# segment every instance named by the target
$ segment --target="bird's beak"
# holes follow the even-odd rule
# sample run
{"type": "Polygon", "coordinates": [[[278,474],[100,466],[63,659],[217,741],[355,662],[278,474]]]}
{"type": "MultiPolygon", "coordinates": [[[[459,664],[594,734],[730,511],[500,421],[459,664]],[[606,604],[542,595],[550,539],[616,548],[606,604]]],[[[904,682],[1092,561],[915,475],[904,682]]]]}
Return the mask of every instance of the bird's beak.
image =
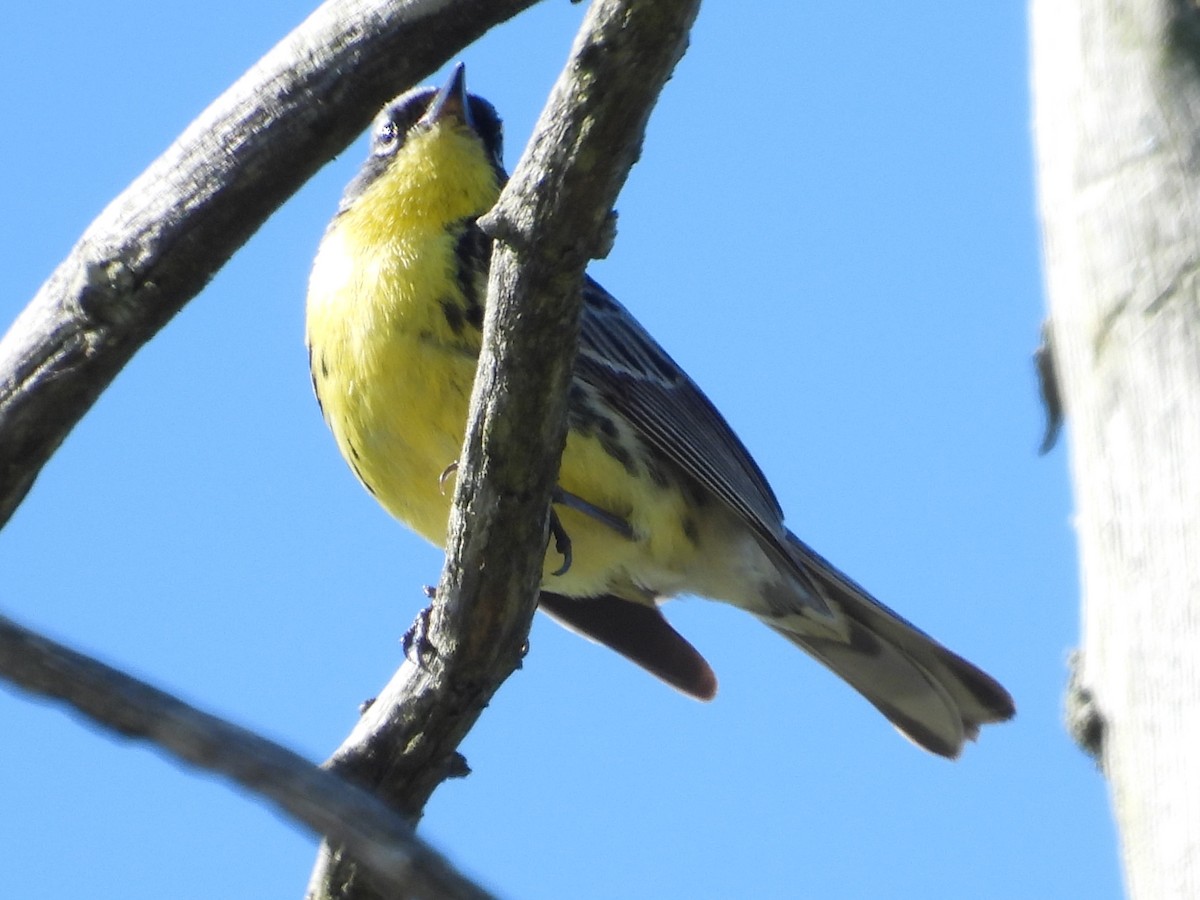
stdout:
{"type": "Polygon", "coordinates": [[[457,119],[473,129],[465,85],[465,66],[460,62],[454,69],[447,83],[438,91],[421,120],[422,124],[431,125],[447,119],[457,119]]]}

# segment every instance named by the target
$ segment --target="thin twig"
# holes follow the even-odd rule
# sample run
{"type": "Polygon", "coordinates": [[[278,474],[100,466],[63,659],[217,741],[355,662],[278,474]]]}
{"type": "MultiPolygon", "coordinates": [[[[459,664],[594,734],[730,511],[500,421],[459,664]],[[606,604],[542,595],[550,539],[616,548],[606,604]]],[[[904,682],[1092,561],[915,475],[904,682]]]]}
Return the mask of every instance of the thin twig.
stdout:
{"type": "Polygon", "coordinates": [[[366,863],[371,879],[391,897],[445,898],[449,900],[482,900],[490,895],[456,872],[442,856],[417,838],[409,825],[378,799],[284,747],[229,722],[199,710],[177,698],[94,659],[34,633],[0,615],[0,676],[34,694],[63,701],[106,729],[130,738],[146,740],[180,761],[226,777],[273,802],[296,821],[347,846],[366,863]]]}

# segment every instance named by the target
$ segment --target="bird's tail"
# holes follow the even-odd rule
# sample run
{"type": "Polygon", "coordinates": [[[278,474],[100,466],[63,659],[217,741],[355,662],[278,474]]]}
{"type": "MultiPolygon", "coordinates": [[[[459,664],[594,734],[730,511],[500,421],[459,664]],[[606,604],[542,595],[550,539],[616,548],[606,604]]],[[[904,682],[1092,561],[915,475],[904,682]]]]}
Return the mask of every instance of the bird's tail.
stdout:
{"type": "Polygon", "coordinates": [[[958,756],[966,739],[975,739],[982,724],[1006,721],[1016,713],[1012,698],[997,681],[884,606],[790,533],[788,547],[794,562],[808,575],[837,620],[836,627],[830,631],[808,627],[808,617],[762,618],[764,622],[844,679],[885,715],[903,735],[930,752],[950,758],[958,756]]]}

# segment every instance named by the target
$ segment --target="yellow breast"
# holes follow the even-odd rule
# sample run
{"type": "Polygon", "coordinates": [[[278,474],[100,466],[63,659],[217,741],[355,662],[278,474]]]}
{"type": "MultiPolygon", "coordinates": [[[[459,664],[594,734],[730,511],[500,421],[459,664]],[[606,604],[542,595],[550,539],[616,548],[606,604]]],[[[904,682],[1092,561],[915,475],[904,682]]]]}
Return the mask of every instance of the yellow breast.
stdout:
{"type": "Polygon", "coordinates": [[[450,500],[438,477],[459,455],[480,339],[478,331],[463,322],[464,297],[455,245],[468,220],[491,206],[499,192],[499,179],[490,167],[477,165],[478,150],[472,136],[455,127],[440,127],[411,136],[385,171],[335,219],[322,242],[310,278],[307,311],[307,336],[313,380],[324,414],[343,455],[364,484],[387,510],[433,542],[443,543],[450,500]],[[466,179],[445,174],[465,171],[476,173],[466,179]]]}
{"type": "Polygon", "coordinates": [[[450,499],[439,483],[440,474],[456,460],[460,451],[478,347],[469,328],[454,335],[436,298],[459,294],[446,258],[454,253],[451,236],[441,233],[406,242],[391,241],[382,246],[358,241],[353,229],[333,228],[321,245],[310,284],[307,327],[313,381],[326,419],[348,464],[384,507],[430,541],[443,543],[450,499]]]}
{"type": "MultiPolygon", "coordinates": [[[[465,311],[472,308],[462,280],[476,274],[458,258],[458,242],[468,222],[491,206],[500,188],[492,168],[459,157],[474,151],[454,134],[436,131],[411,137],[398,160],[337,217],[321,244],[311,275],[307,309],[307,336],[314,384],[326,419],[347,462],[386,510],[432,542],[444,546],[452,489],[441,477],[460,455],[481,336],[477,321],[466,321],[465,311]],[[444,172],[475,172],[475,178],[443,178],[444,172]]],[[[653,593],[672,593],[695,550],[687,502],[676,483],[655,483],[644,464],[633,466],[613,445],[637,449],[637,440],[619,416],[612,416],[606,439],[580,428],[569,433],[560,474],[562,488],[627,523],[625,533],[565,505],[555,508],[572,542],[573,562],[566,574],[554,576],[563,559],[551,548],[545,564],[547,588],[575,597],[614,592],[635,600],[653,593]]]]}

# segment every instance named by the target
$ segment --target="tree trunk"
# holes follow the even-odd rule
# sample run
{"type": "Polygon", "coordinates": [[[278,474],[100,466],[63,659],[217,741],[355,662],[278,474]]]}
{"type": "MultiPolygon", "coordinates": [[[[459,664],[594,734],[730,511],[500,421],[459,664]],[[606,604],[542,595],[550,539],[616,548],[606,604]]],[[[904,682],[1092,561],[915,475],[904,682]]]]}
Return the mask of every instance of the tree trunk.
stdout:
{"type": "Polygon", "coordinates": [[[1033,0],[1031,21],[1036,143],[1051,331],[1061,390],[1070,423],[1083,592],[1082,641],[1071,701],[1082,713],[1076,735],[1099,762],[1108,779],[1121,838],[1128,893],[1133,898],[1200,897],[1200,558],[1200,169],[1200,10],[1188,0],[1033,0]]]}

